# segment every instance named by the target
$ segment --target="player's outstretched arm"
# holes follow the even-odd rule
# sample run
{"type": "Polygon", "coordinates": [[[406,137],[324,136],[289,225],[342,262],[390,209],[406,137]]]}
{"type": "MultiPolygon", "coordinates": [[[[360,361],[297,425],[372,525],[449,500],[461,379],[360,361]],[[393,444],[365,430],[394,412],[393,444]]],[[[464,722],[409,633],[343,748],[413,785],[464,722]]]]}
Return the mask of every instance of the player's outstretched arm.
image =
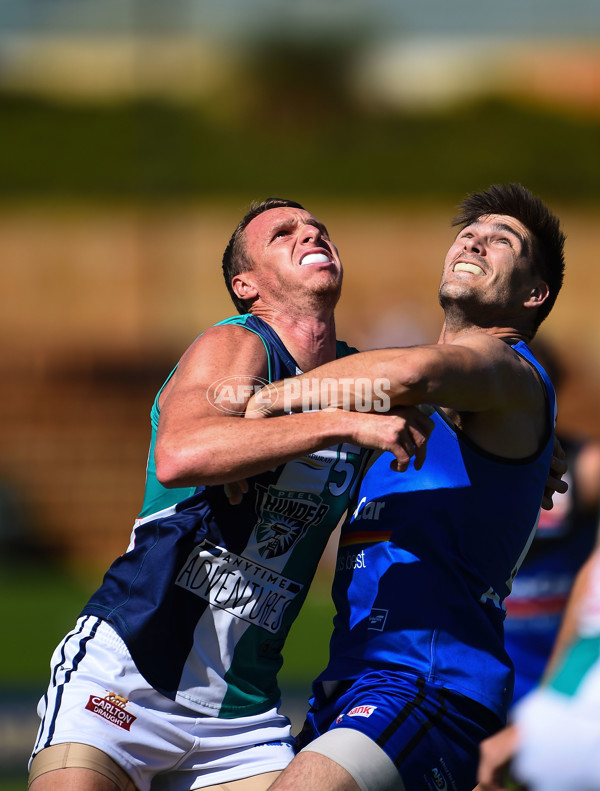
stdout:
{"type": "MultiPolygon", "coordinates": [[[[479,411],[520,408],[529,403],[538,403],[543,396],[539,383],[529,364],[500,339],[483,333],[475,333],[454,342],[365,352],[332,361],[294,378],[271,384],[263,398],[265,409],[271,416],[288,411],[301,411],[306,405],[308,395],[317,392],[316,382],[336,384],[321,387],[321,401],[318,405],[312,397],[315,408],[344,407],[343,398],[351,407],[360,402],[360,392],[368,381],[373,393],[380,393],[388,397],[390,406],[429,404],[451,407],[460,411],[479,411]]],[[[256,395],[250,403],[256,408],[256,395]]]]}
{"type": "Polygon", "coordinates": [[[321,403],[311,399],[312,409],[329,406],[352,408],[361,402],[360,392],[368,385],[372,392],[385,395],[390,406],[436,405],[445,408],[474,442],[487,451],[506,458],[525,458],[539,450],[548,430],[545,389],[532,365],[500,338],[480,331],[462,336],[450,343],[366,352],[328,363],[296,378],[275,383],[268,395],[271,414],[305,409],[307,393],[321,395],[321,403]]]}
{"type": "Polygon", "coordinates": [[[212,328],[195,342],[183,357],[175,374],[162,394],[155,457],[158,480],[165,486],[183,486],[227,483],[248,477],[305,454],[345,441],[366,447],[391,451],[404,467],[426,442],[431,430],[422,419],[394,414],[379,416],[346,412],[342,410],[285,416],[271,420],[242,420],[249,394],[229,401],[225,410],[222,400],[217,404],[213,396],[215,383],[229,377],[245,382],[267,377],[267,363],[263,344],[257,336],[237,327],[222,326],[212,328]]]}

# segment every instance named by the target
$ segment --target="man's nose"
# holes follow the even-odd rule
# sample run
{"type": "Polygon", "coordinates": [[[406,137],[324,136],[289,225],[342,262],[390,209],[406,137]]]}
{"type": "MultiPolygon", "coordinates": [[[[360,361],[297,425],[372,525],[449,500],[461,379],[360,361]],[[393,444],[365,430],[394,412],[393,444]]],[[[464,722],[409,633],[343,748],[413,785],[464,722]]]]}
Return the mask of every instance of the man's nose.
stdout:
{"type": "Polygon", "coordinates": [[[301,238],[303,243],[307,243],[319,241],[321,237],[321,232],[317,227],[309,225],[303,226],[301,238]]]}
{"type": "Polygon", "coordinates": [[[478,253],[484,253],[484,245],[482,240],[480,237],[473,235],[465,239],[465,248],[466,250],[478,253]]]}

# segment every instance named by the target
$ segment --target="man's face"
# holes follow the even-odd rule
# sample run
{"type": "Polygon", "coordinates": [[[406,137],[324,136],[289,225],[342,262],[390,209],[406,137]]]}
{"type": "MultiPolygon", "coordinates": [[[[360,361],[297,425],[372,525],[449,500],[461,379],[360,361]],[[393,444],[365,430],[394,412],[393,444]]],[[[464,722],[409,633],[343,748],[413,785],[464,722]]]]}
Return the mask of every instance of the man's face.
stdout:
{"type": "Polygon", "coordinates": [[[520,221],[508,215],[487,215],[461,230],[446,255],[440,288],[440,300],[443,306],[447,300],[467,300],[473,304],[504,309],[508,307],[519,309],[531,294],[531,289],[539,280],[531,265],[532,235],[520,221]]]}
{"type": "Polygon", "coordinates": [[[244,232],[246,253],[252,264],[251,276],[255,279],[262,299],[283,298],[293,299],[301,293],[330,294],[338,298],[342,281],[342,267],[336,247],[331,241],[324,225],[306,211],[290,207],[280,207],[263,212],[250,222],[244,232]]]}

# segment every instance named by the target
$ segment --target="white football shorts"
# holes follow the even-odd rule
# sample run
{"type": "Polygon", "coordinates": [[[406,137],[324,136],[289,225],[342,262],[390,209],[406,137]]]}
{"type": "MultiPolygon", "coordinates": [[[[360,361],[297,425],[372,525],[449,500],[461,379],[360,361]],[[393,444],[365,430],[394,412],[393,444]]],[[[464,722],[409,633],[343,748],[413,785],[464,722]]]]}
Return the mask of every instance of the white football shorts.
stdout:
{"type": "Polygon", "coordinates": [[[108,623],[94,617],[86,616],[79,619],[76,627],[56,648],[51,661],[51,682],[47,692],[37,705],[41,723],[32,755],[49,746],[66,743],[86,744],[105,752],[126,772],[140,791],[170,791],[189,791],[284,769],[294,756],[290,722],[274,708],[259,715],[225,719],[201,715],[174,702],[154,690],[138,672],[124,643],[108,623]]]}

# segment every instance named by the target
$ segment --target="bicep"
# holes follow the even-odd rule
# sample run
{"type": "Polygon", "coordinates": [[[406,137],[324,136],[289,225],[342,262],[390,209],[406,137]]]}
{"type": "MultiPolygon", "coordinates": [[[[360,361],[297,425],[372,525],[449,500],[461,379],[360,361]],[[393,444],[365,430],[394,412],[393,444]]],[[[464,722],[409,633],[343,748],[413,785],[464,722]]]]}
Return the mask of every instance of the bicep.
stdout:
{"type": "Polygon", "coordinates": [[[407,393],[402,395],[402,382],[397,386],[399,397],[395,399],[396,403],[432,403],[464,412],[502,411],[508,408],[523,409],[538,402],[543,393],[534,368],[511,348],[497,339],[480,336],[460,342],[419,347],[407,350],[404,356],[406,360],[399,359],[399,372],[407,393]]]}
{"type": "Polygon", "coordinates": [[[237,326],[217,326],[209,329],[192,344],[183,356],[161,399],[160,405],[161,415],[159,426],[171,425],[204,417],[222,417],[242,414],[255,386],[267,377],[268,363],[266,349],[260,337],[254,333],[237,326]]]}

